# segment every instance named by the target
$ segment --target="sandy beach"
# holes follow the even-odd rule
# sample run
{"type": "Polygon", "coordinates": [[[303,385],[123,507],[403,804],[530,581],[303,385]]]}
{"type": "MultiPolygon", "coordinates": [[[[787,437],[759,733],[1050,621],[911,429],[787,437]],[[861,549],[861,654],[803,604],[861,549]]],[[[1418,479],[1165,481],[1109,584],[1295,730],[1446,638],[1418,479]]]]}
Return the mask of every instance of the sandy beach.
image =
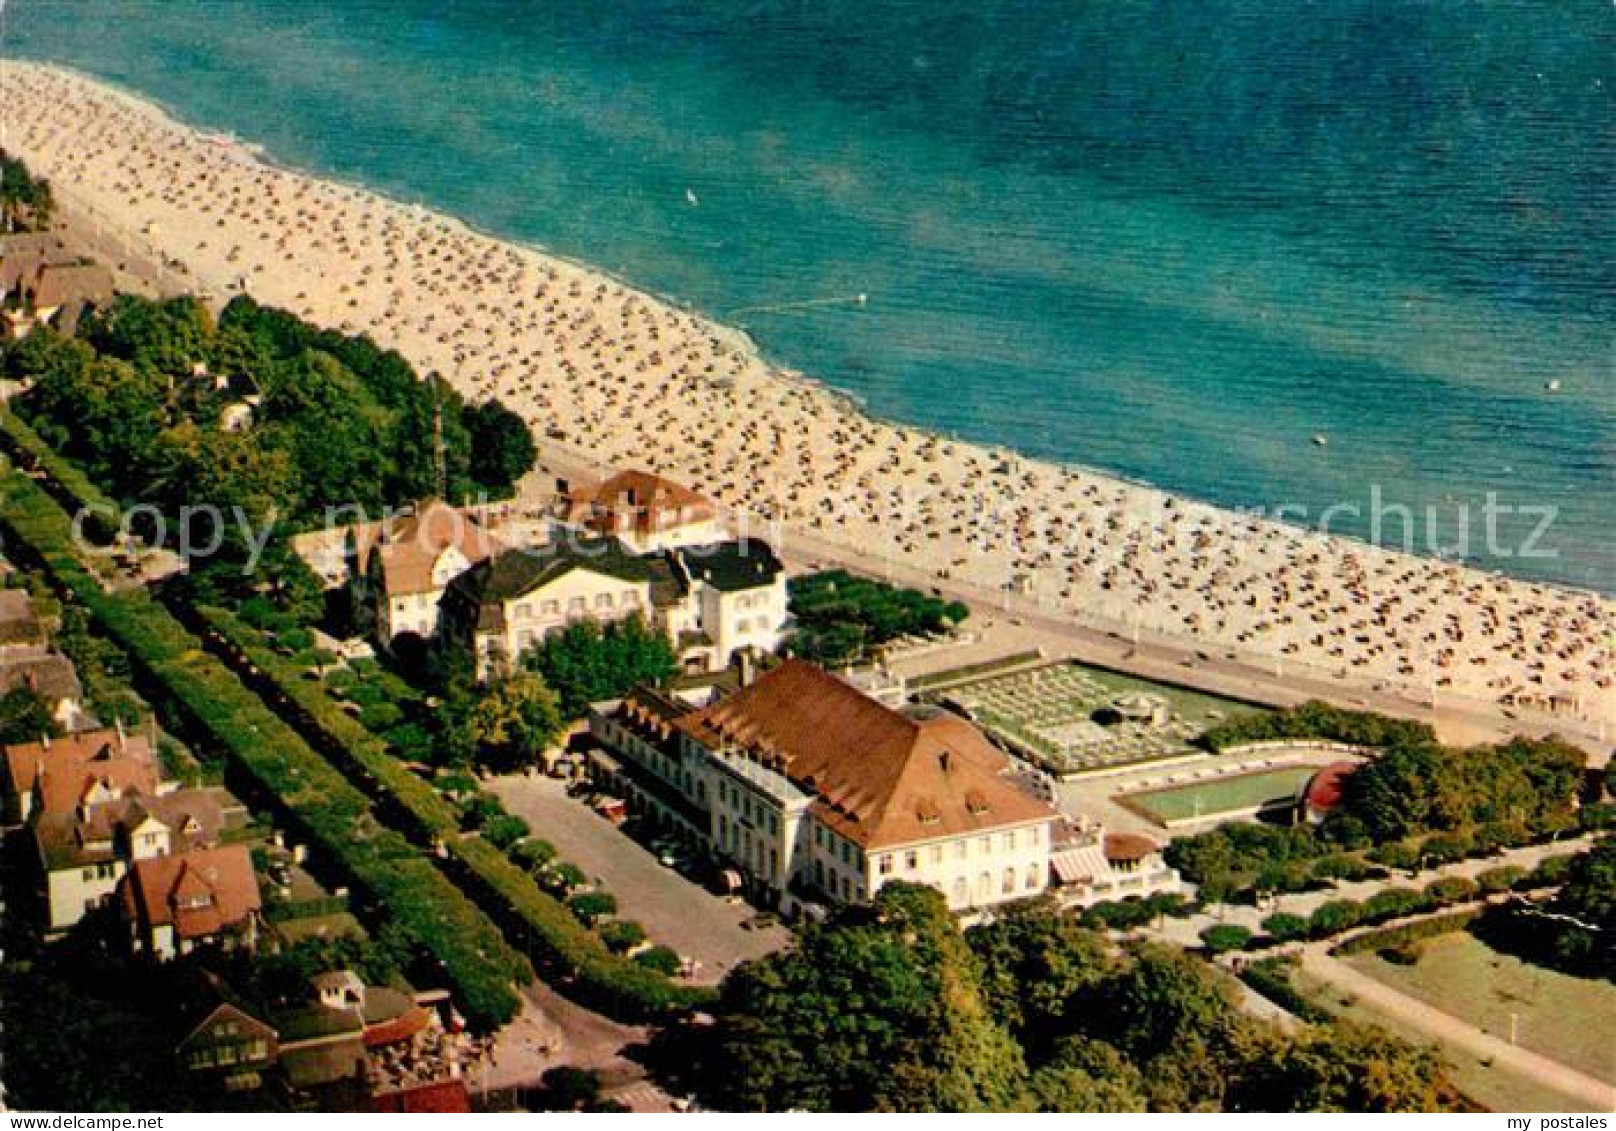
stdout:
{"type": "Polygon", "coordinates": [[[472,400],[497,395],[532,424],[542,449],[598,464],[645,467],[689,484],[789,547],[792,538],[1004,605],[1134,638],[1165,638],[1250,664],[1430,702],[1434,697],[1559,721],[1593,735],[1616,721],[1616,602],[1598,595],[1555,589],[1231,513],[1093,472],[1064,468],[870,419],[848,401],[763,361],[744,336],[585,267],[477,233],[429,210],[272,166],[244,145],[184,127],[153,106],[75,75],[31,64],[0,63],[3,145],[53,182],[66,209],[126,259],[162,263],[172,282],[224,299],[239,290],[323,324],[364,333],[450,379],[472,400]]]}

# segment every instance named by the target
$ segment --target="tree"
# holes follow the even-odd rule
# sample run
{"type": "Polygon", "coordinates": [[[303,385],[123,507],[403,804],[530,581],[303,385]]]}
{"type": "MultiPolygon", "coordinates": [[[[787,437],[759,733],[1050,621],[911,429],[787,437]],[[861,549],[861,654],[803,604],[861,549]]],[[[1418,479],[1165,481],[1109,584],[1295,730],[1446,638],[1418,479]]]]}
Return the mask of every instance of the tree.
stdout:
{"type": "Polygon", "coordinates": [[[1242,926],[1230,924],[1218,924],[1202,929],[1199,937],[1209,953],[1216,954],[1243,949],[1249,944],[1252,938],[1252,931],[1242,926]]]}
{"type": "Polygon", "coordinates": [[[463,741],[480,763],[506,771],[533,764],[560,734],[563,724],[557,699],[543,679],[530,671],[520,671],[492,682],[466,714],[463,723],[463,741]]]}
{"type": "Polygon", "coordinates": [[[1286,912],[1277,912],[1263,920],[1261,926],[1277,941],[1290,941],[1305,938],[1309,930],[1309,922],[1306,917],[1286,912]]]}
{"type": "Polygon", "coordinates": [[[674,653],[666,637],[650,628],[643,618],[636,616],[602,626],[590,619],[570,624],[561,634],[549,637],[524,654],[522,666],[539,674],[558,696],[563,717],[569,719],[581,717],[591,702],[621,697],[640,684],[657,684],[671,677],[678,670],[674,653]]]}
{"type": "Polygon", "coordinates": [[[666,946],[657,945],[641,951],[634,955],[633,959],[637,964],[671,977],[677,975],[682,968],[683,963],[677,952],[666,946]]]}
{"type": "Polygon", "coordinates": [[[63,730],[52,714],[48,702],[30,687],[20,686],[0,696],[0,744],[13,744],[39,741],[43,737],[57,737],[63,730]]]}
{"type": "Polygon", "coordinates": [[[1250,1057],[1247,1071],[1236,1077],[1228,1100],[1232,1109],[1255,1111],[1394,1112],[1444,1111],[1447,1087],[1436,1051],[1428,1047],[1415,1047],[1390,1039],[1383,1030],[1342,1022],[1331,1026],[1309,1027],[1290,1039],[1264,1041],[1262,1054],[1250,1057]]]}
{"type": "Polygon", "coordinates": [[[1009,1030],[1035,1060],[1061,1036],[1072,1031],[1067,1012],[1079,1000],[1078,994],[1114,975],[1118,964],[1112,948],[1103,936],[1081,927],[1051,907],[1041,903],[1008,911],[989,925],[974,928],[966,933],[967,942],[983,966],[980,979],[983,997],[992,1016],[1009,1030]]]}
{"type": "Polygon", "coordinates": [[[523,419],[494,398],[466,410],[465,422],[470,444],[470,477],[493,498],[507,498],[513,492],[515,483],[533,467],[538,455],[531,432],[523,419]]]}
{"type": "Polygon", "coordinates": [[[626,953],[645,941],[646,931],[642,925],[632,920],[614,920],[599,924],[597,932],[607,947],[615,953],[626,953]]]}
{"type": "Polygon", "coordinates": [[[592,925],[601,918],[615,913],[617,909],[617,901],[610,893],[597,891],[580,893],[569,898],[567,902],[569,908],[575,916],[587,925],[592,925]]]}
{"type": "Polygon", "coordinates": [[[697,1090],[714,1106],[731,1110],[1014,1110],[1025,1103],[1023,1058],[1011,1039],[990,1017],[976,983],[976,963],[937,892],[896,882],[883,888],[870,909],[847,909],[827,923],[806,928],[796,948],[738,968],[726,981],[711,1030],[695,1046],[697,1090]]]}

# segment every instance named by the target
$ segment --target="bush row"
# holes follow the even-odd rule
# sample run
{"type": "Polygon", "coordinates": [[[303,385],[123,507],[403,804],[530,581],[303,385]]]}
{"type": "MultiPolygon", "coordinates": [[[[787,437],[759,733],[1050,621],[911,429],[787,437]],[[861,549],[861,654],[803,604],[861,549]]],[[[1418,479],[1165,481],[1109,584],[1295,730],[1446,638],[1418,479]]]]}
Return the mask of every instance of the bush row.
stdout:
{"type": "Polygon", "coordinates": [[[1244,743],[1280,739],[1316,739],[1358,746],[1383,747],[1413,743],[1433,744],[1437,740],[1429,724],[1393,718],[1371,712],[1342,708],[1317,700],[1282,710],[1237,716],[1208,729],[1196,742],[1214,752],[1244,743]]]}
{"type": "Polygon", "coordinates": [[[1401,947],[1417,941],[1466,929],[1482,915],[1483,908],[1468,908],[1401,925],[1366,932],[1343,942],[1334,951],[1339,954],[1355,954],[1401,947]]]}
{"type": "Polygon", "coordinates": [[[492,1028],[513,1017],[520,1003],[512,983],[530,976],[526,962],[506,944],[498,929],[415,846],[377,821],[366,798],[256,697],[144,590],[106,593],[73,552],[68,516],[37,484],[13,470],[0,475],[0,515],[17,548],[27,549],[59,588],[71,593],[129,656],[136,671],[191,728],[223,751],[257,801],[273,804],[352,885],[404,931],[418,951],[442,973],[471,1024],[480,1029],[492,1028]]]}
{"type": "Polygon", "coordinates": [[[1312,1024],[1327,1024],[1333,1019],[1330,1013],[1314,1004],[1293,985],[1289,974],[1292,964],[1288,959],[1269,957],[1247,963],[1238,972],[1239,978],[1259,994],[1305,1022],[1312,1024]]]}
{"type": "Polygon", "coordinates": [[[563,904],[539,888],[531,876],[488,839],[461,834],[459,809],[393,756],[383,741],[342,710],[321,686],[304,679],[297,665],[274,652],[224,609],[208,609],[201,614],[234,662],[248,664],[268,700],[284,705],[309,739],[390,799],[391,805],[404,812],[417,832],[432,839],[447,855],[455,879],[503,925],[512,941],[529,953],[538,970],[569,988],[570,995],[620,1019],[641,1020],[704,1003],[707,992],[675,984],[659,973],[613,952],[563,904]]]}

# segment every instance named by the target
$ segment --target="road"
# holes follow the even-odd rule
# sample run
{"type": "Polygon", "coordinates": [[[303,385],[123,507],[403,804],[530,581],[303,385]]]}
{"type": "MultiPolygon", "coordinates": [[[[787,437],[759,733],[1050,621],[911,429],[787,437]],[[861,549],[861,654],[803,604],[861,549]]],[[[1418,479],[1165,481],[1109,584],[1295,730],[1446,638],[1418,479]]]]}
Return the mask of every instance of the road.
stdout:
{"type": "Polygon", "coordinates": [[[791,934],[779,926],[747,931],[740,925],[756,913],[748,904],[723,900],[659,863],[647,850],[579,801],[566,796],[562,782],[543,776],[510,775],[487,783],[509,811],[530,823],[535,835],[552,843],[563,857],[597,880],[618,900],[618,916],[641,922],[653,942],[664,944],[701,963],[695,981],[713,984],[737,964],[773,953],[788,942],[791,934]]]}

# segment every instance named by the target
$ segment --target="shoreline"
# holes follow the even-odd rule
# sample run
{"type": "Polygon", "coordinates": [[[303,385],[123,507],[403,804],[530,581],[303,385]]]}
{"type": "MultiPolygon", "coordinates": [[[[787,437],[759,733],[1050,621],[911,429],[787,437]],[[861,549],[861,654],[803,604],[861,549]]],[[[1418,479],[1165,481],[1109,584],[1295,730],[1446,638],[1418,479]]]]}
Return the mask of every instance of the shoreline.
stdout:
{"type": "Polygon", "coordinates": [[[558,446],[600,465],[636,464],[683,481],[727,508],[809,545],[839,546],[846,557],[902,572],[1029,616],[1070,620],[1074,626],[1174,641],[1184,649],[1259,660],[1325,677],[1345,691],[1396,687],[1412,705],[1424,689],[1500,713],[1507,689],[1527,694],[1512,710],[1536,718],[1531,697],[1558,711],[1541,717],[1571,730],[1616,722],[1615,601],[1591,591],[1525,580],[1230,511],[1105,471],[1025,457],[1004,445],[980,445],[871,415],[850,395],[768,359],[744,331],[715,322],[696,309],[530,243],[516,245],[453,216],[268,160],[251,142],[189,127],[146,98],[65,69],[7,59],[0,67],[8,98],[8,146],[60,186],[79,182],[62,200],[156,257],[184,262],[189,287],[227,298],[234,277],[253,277],[248,294],[326,325],[365,332],[424,371],[439,370],[470,399],[498,396],[533,425],[541,451],[558,446]]]}

